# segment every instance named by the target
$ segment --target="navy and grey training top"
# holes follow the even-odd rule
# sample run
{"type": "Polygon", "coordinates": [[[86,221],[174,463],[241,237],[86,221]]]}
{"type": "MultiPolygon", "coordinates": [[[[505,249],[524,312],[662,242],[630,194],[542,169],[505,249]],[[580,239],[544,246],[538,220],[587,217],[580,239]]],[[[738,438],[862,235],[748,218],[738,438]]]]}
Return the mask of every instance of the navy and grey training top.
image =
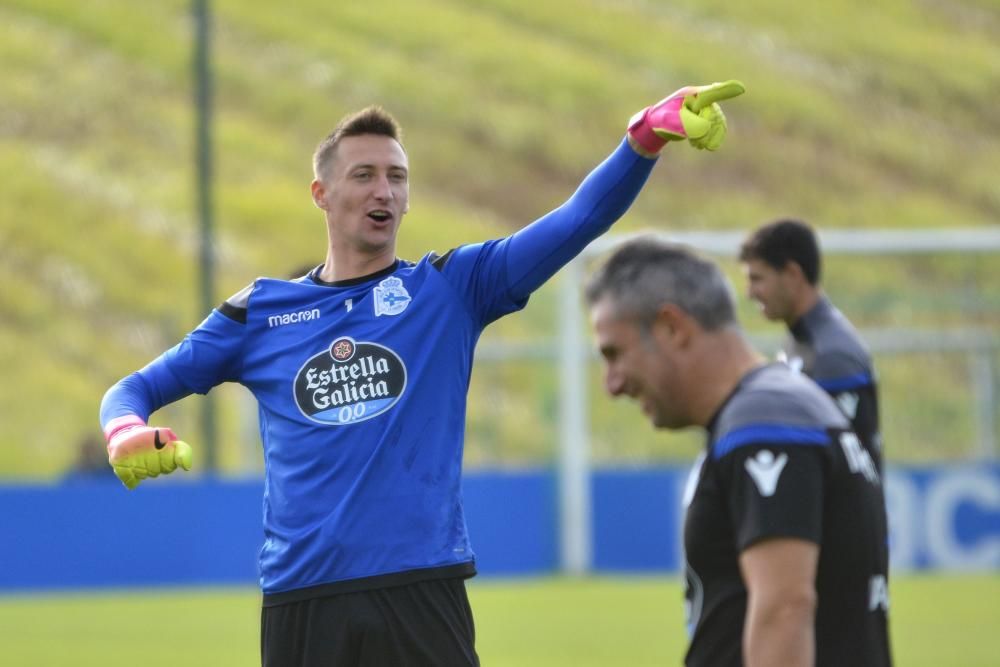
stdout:
{"type": "Polygon", "coordinates": [[[872,459],[833,400],[810,379],[777,362],[753,370],[744,377],[709,424],[705,453],[693,470],[685,494],[684,540],[689,649],[684,663],[690,667],[737,667],[743,664],[742,638],[747,608],[747,592],[739,566],[740,553],[764,539],[793,538],[814,542],[820,549],[815,585],[818,601],[815,618],[815,664],[819,667],[884,667],[891,664],[887,625],[888,604],[888,565],[887,524],[881,478],[872,459]]]}
{"type": "Polygon", "coordinates": [[[246,385],[257,399],[265,465],[263,524],[265,539],[260,555],[260,579],[265,605],[337,592],[376,588],[419,579],[474,575],[475,556],[468,536],[462,502],[461,470],[467,394],[476,342],[487,324],[524,306],[530,294],[628,210],[656,161],[639,156],[624,142],[587,177],[568,202],[507,238],[459,247],[441,256],[431,253],[416,263],[398,260],[376,274],[336,283],[320,282],[317,269],[299,280],[258,279],[216,309],[178,345],[110,388],[101,406],[101,423],[130,413],[146,420],[156,409],[192,393],[203,394],[224,381],[246,385]]]}
{"type": "Polygon", "coordinates": [[[881,471],[883,455],[880,431],[877,382],[870,353],[857,331],[850,322],[824,295],[814,306],[789,328],[790,336],[783,349],[789,363],[810,377],[832,396],[851,422],[853,428],[881,471]]]}

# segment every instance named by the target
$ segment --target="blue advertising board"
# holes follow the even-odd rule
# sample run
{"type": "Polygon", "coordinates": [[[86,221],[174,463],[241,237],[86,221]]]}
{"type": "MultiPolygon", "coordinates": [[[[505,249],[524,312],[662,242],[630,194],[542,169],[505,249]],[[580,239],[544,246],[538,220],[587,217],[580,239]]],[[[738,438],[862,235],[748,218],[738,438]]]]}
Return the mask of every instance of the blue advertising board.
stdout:
{"type": "MultiPolygon", "coordinates": [[[[262,483],[258,480],[221,481],[204,478],[166,478],[128,492],[115,480],[51,485],[0,485],[0,514],[5,542],[0,552],[0,592],[121,586],[224,584],[254,584],[257,578],[256,556],[263,539],[261,524],[262,483]]],[[[890,469],[885,482],[894,573],[907,570],[962,571],[1000,571],[1000,464],[990,463],[890,469]]],[[[598,572],[675,573],[683,562],[679,537],[682,523],[681,497],[688,469],[677,466],[594,471],[592,482],[592,568],[598,572]]],[[[557,572],[559,566],[557,474],[548,468],[522,471],[475,471],[464,477],[466,516],[481,575],[531,575],[557,572]]]]}

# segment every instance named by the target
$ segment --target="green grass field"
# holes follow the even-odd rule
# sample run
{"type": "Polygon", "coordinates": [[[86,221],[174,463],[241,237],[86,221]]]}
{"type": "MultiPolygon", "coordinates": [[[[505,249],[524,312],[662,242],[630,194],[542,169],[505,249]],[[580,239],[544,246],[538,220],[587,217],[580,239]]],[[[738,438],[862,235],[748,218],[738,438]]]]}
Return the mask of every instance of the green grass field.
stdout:
{"type": "MultiPolygon", "coordinates": [[[[218,667],[254,665],[258,663],[258,592],[248,589],[171,589],[152,591],[0,597],[0,664],[21,667],[131,667],[138,664],[148,667],[185,665],[218,667]]],[[[623,578],[474,579],[469,588],[477,623],[478,651],[486,667],[596,667],[680,664],[685,644],[679,583],[672,578],[623,578]]],[[[892,633],[896,664],[905,667],[984,667],[997,665],[1000,657],[1000,578],[995,575],[959,576],[913,576],[897,577],[892,586],[892,633]]]]}

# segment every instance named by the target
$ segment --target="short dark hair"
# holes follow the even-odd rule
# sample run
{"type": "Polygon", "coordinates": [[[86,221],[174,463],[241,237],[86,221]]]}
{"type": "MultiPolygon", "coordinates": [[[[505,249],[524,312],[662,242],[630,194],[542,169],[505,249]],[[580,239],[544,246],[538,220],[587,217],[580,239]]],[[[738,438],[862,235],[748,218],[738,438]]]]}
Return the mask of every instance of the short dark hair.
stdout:
{"type": "Polygon", "coordinates": [[[660,240],[651,235],[644,235],[620,245],[589,279],[585,293],[588,304],[592,306],[604,298],[611,298],[618,316],[631,318],[644,328],[651,326],[661,308],[667,304],[674,304],[688,314],[705,330],[712,331],[737,324],[732,287],[716,264],[700,257],[687,247],[660,240]]]}
{"type": "Polygon", "coordinates": [[[800,266],[807,281],[814,286],[819,283],[821,272],[821,255],[816,235],[811,227],[805,222],[795,219],[780,219],[756,229],[742,244],[739,257],[740,261],[760,260],[777,270],[782,270],[790,262],[795,262],[800,266]]]}
{"type": "Polygon", "coordinates": [[[313,156],[313,166],[314,174],[318,179],[332,158],[342,138],[369,134],[391,137],[402,145],[402,131],[398,123],[391,114],[378,105],[372,105],[348,115],[341,119],[333,131],[318,144],[313,156]]]}

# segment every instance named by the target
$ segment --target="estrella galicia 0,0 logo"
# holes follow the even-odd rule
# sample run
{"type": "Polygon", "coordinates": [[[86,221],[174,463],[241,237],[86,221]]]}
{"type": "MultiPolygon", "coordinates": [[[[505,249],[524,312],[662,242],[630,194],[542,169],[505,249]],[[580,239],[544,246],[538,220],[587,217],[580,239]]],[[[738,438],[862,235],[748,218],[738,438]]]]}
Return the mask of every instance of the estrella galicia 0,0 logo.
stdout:
{"type": "Polygon", "coordinates": [[[399,356],[390,349],[376,343],[355,341],[349,337],[342,337],[335,340],[329,348],[309,359],[297,373],[294,384],[295,401],[302,413],[311,420],[332,425],[345,425],[366,420],[383,413],[392,407],[404,393],[406,382],[406,368],[399,356]]]}

